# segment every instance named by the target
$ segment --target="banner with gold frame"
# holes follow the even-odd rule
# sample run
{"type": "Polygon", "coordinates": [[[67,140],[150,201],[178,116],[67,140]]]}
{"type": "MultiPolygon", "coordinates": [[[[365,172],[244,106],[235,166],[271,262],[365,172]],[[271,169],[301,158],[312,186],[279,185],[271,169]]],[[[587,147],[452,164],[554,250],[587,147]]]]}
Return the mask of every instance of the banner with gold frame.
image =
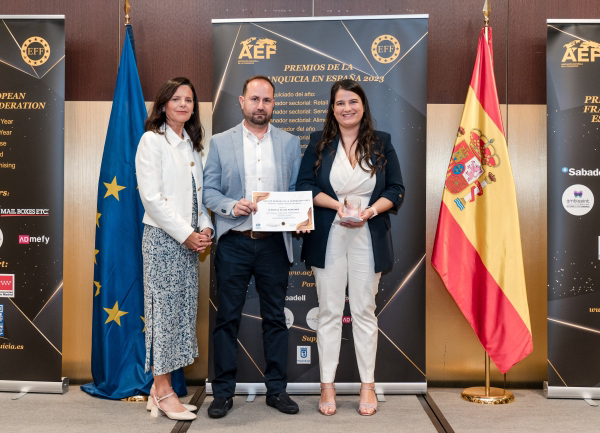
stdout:
{"type": "MultiPolygon", "coordinates": [[[[213,134],[221,133],[242,121],[238,100],[245,79],[255,75],[267,75],[275,84],[275,107],[272,125],[299,136],[303,153],[311,132],[322,129],[329,102],[330,88],[335,81],[346,78],[358,81],[366,92],[377,129],[390,133],[399,158],[406,191],[406,198],[399,211],[390,215],[395,261],[393,268],[382,276],[376,300],[379,334],[375,379],[378,393],[426,393],[425,358],[425,176],[428,15],[383,16],[256,19],[244,20],[213,20],[213,134]]],[[[288,361],[288,391],[292,393],[319,393],[319,364],[316,341],[317,297],[312,271],[300,260],[301,236],[294,239],[294,263],[291,270],[285,311],[289,332],[288,361]]],[[[264,393],[264,361],[258,296],[252,280],[247,295],[239,336],[237,393],[264,393]]],[[[352,316],[347,302],[344,313],[340,361],[336,378],[338,392],[357,392],[360,384],[352,334],[352,316]]],[[[211,334],[217,308],[216,281],[213,267],[210,294],[211,334]]],[[[209,381],[214,377],[211,342],[209,361],[209,381]]]]}
{"type": "Polygon", "coordinates": [[[600,210],[594,199],[600,195],[599,143],[600,137],[600,20],[553,20],[547,20],[547,46],[546,69],[547,73],[548,199],[548,248],[547,252],[548,300],[548,380],[543,387],[548,398],[600,398],[600,351],[596,349],[600,330],[600,233],[598,229],[600,210]]]}
{"type": "Polygon", "coordinates": [[[67,382],[62,377],[63,223],[64,191],[64,112],[65,78],[65,41],[64,16],[0,16],[0,180],[0,293],[0,391],[18,391],[63,393],[67,382]]]}

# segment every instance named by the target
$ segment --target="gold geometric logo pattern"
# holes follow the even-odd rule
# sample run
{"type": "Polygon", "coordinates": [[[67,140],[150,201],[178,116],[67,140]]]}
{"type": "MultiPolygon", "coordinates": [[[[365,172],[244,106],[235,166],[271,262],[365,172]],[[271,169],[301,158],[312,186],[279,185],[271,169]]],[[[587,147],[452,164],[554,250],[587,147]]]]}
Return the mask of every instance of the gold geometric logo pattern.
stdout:
{"type": "Polygon", "coordinates": [[[399,57],[400,53],[400,43],[394,36],[385,34],[380,36],[373,41],[371,48],[371,52],[373,56],[378,62],[383,63],[391,63],[399,57]],[[383,56],[382,54],[392,54],[387,56],[383,56]]]}
{"type": "Polygon", "coordinates": [[[39,66],[45,63],[49,59],[50,53],[50,47],[47,41],[40,37],[31,37],[23,43],[21,50],[21,55],[24,61],[28,64],[32,66],[39,66]]]}

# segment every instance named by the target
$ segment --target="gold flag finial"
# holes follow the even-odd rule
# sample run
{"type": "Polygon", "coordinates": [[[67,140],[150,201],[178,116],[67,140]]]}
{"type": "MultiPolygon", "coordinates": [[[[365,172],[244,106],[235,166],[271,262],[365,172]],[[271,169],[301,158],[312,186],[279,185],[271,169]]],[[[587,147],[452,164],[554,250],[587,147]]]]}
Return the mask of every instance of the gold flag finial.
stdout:
{"type": "Polygon", "coordinates": [[[489,26],[491,10],[491,0],[485,0],[484,6],[483,9],[484,19],[484,23],[486,27],[489,26]]]}
{"type": "Polygon", "coordinates": [[[130,8],[130,4],[129,0],[125,0],[124,4],[125,18],[125,25],[130,25],[130,14],[129,16],[130,8]]]}

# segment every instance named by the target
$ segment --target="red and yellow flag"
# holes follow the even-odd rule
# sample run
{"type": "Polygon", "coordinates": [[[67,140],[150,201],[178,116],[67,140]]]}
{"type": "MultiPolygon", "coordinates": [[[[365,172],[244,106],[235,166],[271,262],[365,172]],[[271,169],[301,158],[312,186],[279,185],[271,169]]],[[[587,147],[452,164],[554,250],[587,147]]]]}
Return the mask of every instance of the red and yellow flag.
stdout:
{"type": "Polygon", "coordinates": [[[485,35],[485,27],[480,33],[477,56],[456,140],[447,172],[432,257],[432,263],[452,296],[471,325],[483,346],[500,371],[504,373],[530,353],[533,348],[524,270],[515,187],[503,128],[493,67],[492,29],[488,26],[488,40],[485,35]]]}

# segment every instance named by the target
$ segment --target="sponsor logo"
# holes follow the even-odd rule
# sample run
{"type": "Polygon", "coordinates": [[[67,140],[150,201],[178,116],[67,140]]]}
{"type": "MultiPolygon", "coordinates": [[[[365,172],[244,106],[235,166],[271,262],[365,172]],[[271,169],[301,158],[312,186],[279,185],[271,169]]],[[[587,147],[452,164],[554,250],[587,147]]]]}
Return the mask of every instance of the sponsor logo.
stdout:
{"type": "Polygon", "coordinates": [[[48,244],[50,240],[50,238],[45,236],[37,237],[32,236],[23,234],[18,236],[18,240],[19,244],[23,244],[38,243],[48,244]]]}
{"type": "Polygon", "coordinates": [[[49,209],[16,209],[0,208],[0,216],[3,217],[29,216],[49,216],[49,209]]]}
{"type": "Polygon", "coordinates": [[[594,204],[594,197],[592,191],[584,185],[576,184],[567,188],[564,192],[562,198],[563,207],[564,207],[566,211],[575,216],[581,216],[590,212],[594,204]]]}
{"type": "Polygon", "coordinates": [[[311,336],[303,335],[302,338],[302,342],[316,343],[317,341],[317,337],[315,336],[311,336]]]}
{"type": "Polygon", "coordinates": [[[600,176],[600,169],[597,168],[593,170],[588,170],[583,168],[579,169],[563,167],[562,170],[563,173],[568,173],[569,176],[600,176]]]}
{"type": "Polygon", "coordinates": [[[288,308],[284,308],[285,319],[286,321],[286,325],[288,329],[293,325],[294,321],[294,316],[292,312],[288,308]]]}
{"type": "Polygon", "coordinates": [[[318,322],[319,308],[317,307],[313,307],[308,313],[306,319],[307,325],[313,330],[317,330],[318,322]]]}
{"type": "Polygon", "coordinates": [[[1,230],[0,231],[0,247],[2,246],[3,240],[3,234],[1,230]]]}
{"type": "Polygon", "coordinates": [[[268,38],[263,38],[251,37],[239,43],[242,47],[238,57],[238,64],[252,64],[257,62],[260,60],[269,59],[276,54],[276,41],[268,38]]]}
{"type": "Polygon", "coordinates": [[[583,66],[584,63],[595,62],[600,56],[600,44],[592,41],[583,41],[579,39],[576,39],[564,45],[565,51],[561,63],[561,67],[576,67],[583,66]]]}
{"type": "Polygon", "coordinates": [[[285,301],[305,301],[306,299],[306,295],[294,295],[292,296],[287,296],[285,297],[285,301]]]}
{"type": "Polygon", "coordinates": [[[28,65],[35,66],[40,66],[48,61],[50,54],[50,47],[47,41],[43,38],[34,36],[26,40],[21,47],[21,54],[23,59],[28,65]]]}
{"type": "Polygon", "coordinates": [[[10,298],[14,298],[15,292],[15,274],[0,274],[0,298],[5,297],[10,298]]]}
{"type": "Polygon", "coordinates": [[[297,364],[311,364],[311,346],[297,346],[297,364]]]}
{"type": "Polygon", "coordinates": [[[399,57],[400,53],[400,44],[398,40],[392,35],[385,34],[376,38],[373,42],[371,48],[371,52],[373,56],[378,62],[386,64],[395,61],[399,57]]]}
{"type": "Polygon", "coordinates": [[[342,321],[343,324],[348,324],[352,323],[352,317],[350,316],[343,316],[342,321]]]}

